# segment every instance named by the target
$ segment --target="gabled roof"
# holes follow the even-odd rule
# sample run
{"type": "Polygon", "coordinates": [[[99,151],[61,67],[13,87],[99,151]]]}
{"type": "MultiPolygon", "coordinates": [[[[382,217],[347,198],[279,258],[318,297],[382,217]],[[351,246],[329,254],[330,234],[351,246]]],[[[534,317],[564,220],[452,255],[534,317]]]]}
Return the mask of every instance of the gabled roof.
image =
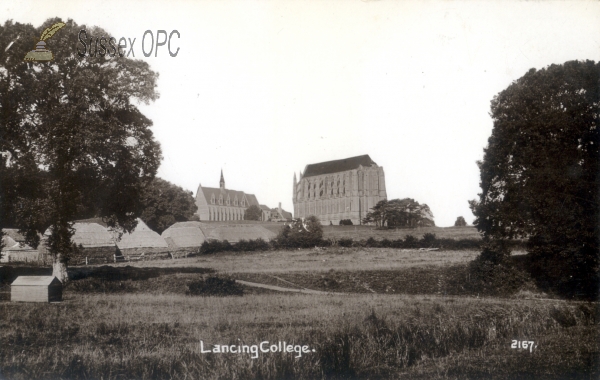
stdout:
{"type": "Polygon", "coordinates": [[[204,225],[207,227],[204,231],[208,239],[220,240],[221,241],[226,240],[233,244],[243,239],[246,240],[254,240],[260,238],[267,241],[276,237],[276,234],[259,225],[251,224],[233,224],[231,225],[218,225],[212,226],[204,225]]]}
{"type": "Polygon", "coordinates": [[[360,165],[368,167],[376,163],[367,155],[363,155],[339,160],[330,161],[312,164],[307,165],[303,174],[303,178],[308,177],[334,173],[357,169],[360,165]]]}
{"type": "Polygon", "coordinates": [[[6,228],[2,230],[5,234],[5,236],[7,236],[11,238],[15,241],[20,243],[24,243],[25,241],[25,237],[17,231],[19,230],[17,229],[10,228],[6,228]]]}
{"type": "Polygon", "coordinates": [[[137,218],[138,223],[134,231],[130,233],[124,233],[121,238],[121,240],[117,242],[118,249],[145,248],[167,248],[168,246],[165,240],[157,233],[149,228],[141,219],[137,218]]]}
{"type": "Polygon", "coordinates": [[[55,283],[62,284],[59,279],[54,276],[19,276],[13,281],[11,285],[13,286],[17,285],[22,286],[46,286],[55,283]]]}
{"type": "Polygon", "coordinates": [[[186,222],[179,222],[174,224],[164,231],[161,236],[167,243],[170,248],[179,248],[200,247],[205,240],[205,236],[201,228],[202,223],[194,221],[190,221],[186,222]]]}
{"type": "Polygon", "coordinates": [[[233,190],[208,187],[201,187],[202,191],[207,202],[210,203],[213,193],[217,201],[221,195],[223,195],[223,200],[225,201],[229,195],[231,203],[229,206],[236,207],[233,202],[237,195],[238,205],[237,207],[241,207],[241,202],[243,197],[245,196],[248,203],[248,205],[254,205],[258,206],[259,204],[255,195],[251,194],[246,194],[242,191],[233,190]]]}
{"type": "Polygon", "coordinates": [[[81,223],[77,222],[72,226],[75,231],[72,240],[77,246],[81,245],[85,248],[100,247],[113,246],[115,245],[113,237],[107,229],[101,225],[95,222],[87,223],[85,222],[81,223]]]}
{"type": "Polygon", "coordinates": [[[271,210],[268,206],[264,205],[259,205],[259,208],[265,211],[271,211],[271,210]]]}
{"type": "Polygon", "coordinates": [[[283,218],[288,219],[293,219],[293,217],[291,213],[284,210],[282,210],[281,213],[283,217],[283,218]]]}

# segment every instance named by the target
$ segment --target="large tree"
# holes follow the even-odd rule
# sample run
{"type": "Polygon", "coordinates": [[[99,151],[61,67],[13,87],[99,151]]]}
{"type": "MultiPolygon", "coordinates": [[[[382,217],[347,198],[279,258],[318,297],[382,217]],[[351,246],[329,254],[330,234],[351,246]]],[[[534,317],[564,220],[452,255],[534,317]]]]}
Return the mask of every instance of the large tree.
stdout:
{"type": "Polygon", "coordinates": [[[408,198],[403,199],[383,200],[377,203],[367,214],[362,222],[365,224],[374,223],[379,227],[410,227],[433,226],[435,225],[432,212],[426,204],[421,204],[413,199],[408,198]]]}
{"type": "Polygon", "coordinates": [[[250,205],[244,212],[244,220],[249,220],[260,221],[262,218],[262,211],[259,207],[255,205],[250,205]]]}
{"type": "Polygon", "coordinates": [[[25,55],[33,49],[45,29],[63,20],[49,19],[39,27],[7,21],[0,29],[0,151],[4,153],[1,165],[2,184],[0,197],[2,216],[0,228],[12,223],[25,232],[29,243],[36,245],[39,241],[39,234],[50,228],[47,246],[54,259],[54,275],[66,280],[66,266],[72,249],[73,219],[95,216],[104,218],[109,226],[129,231],[135,227],[140,195],[143,185],[154,177],[161,158],[160,148],[150,129],[152,122],[139,111],[134,102],[149,103],[157,98],[156,86],[157,74],[144,62],[117,56],[78,57],[78,32],[86,28],[88,36],[109,38],[109,34],[100,28],[81,26],[70,20],[46,42],[55,57],[51,62],[23,62],[25,55]]]}
{"type": "Polygon", "coordinates": [[[141,208],[140,217],[148,226],[157,232],[161,233],[170,226],[176,222],[189,221],[197,210],[196,204],[191,192],[160,178],[156,178],[145,185],[141,195],[141,208]]]}
{"type": "Polygon", "coordinates": [[[499,241],[520,237],[528,239],[528,250],[533,263],[532,272],[539,281],[569,296],[596,296],[598,291],[598,256],[600,185],[599,125],[600,103],[600,64],[592,61],[572,61],[538,70],[532,69],[493,99],[491,109],[494,127],[482,160],[479,164],[482,190],[478,200],[470,202],[475,217],[475,224],[485,237],[499,241]]]}

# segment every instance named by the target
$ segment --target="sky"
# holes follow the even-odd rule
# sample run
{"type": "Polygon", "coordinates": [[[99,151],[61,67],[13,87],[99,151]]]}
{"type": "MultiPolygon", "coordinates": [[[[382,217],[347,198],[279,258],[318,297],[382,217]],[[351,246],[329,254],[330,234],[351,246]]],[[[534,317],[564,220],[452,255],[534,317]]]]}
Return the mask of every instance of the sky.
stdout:
{"type": "Polygon", "coordinates": [[[292,211],[292,178],[309,164],[368,154],[385,172],[388,199],[409,197],[430,206],[437,226],[451,226],[459,215],[472,224],[474,218],[467,204],[480,193],[478,162],[494,125],[489,115],[491,99],[532,68],[538,69],[572,60],[600,60],[600,1],[487,1],[483,2],[441,1],[167,1],[29,2],[20,0],[0,3],[0,22],[10,19],[37,27],[50,17],[74,20],[78,25],[100,26],[113,37],[137,39],[132,48],[136,59],[143,59],[159,74],[158,87],[160,98],[149,105],[139,104],[141,111],[153,121],[153,131],[162,148],[163,157],[158,176],[195,193],[199,185],[218,188],[221,169],[228,188],[256,195],[260,203],[292,211]],[[148,29],[156,40],[158,30],[179,31],[171,37],[171,51],[180,50],[174,58],[163,45],[146,58],[143,54],[142,41],[147,53],[152,46],[148,29]]]}

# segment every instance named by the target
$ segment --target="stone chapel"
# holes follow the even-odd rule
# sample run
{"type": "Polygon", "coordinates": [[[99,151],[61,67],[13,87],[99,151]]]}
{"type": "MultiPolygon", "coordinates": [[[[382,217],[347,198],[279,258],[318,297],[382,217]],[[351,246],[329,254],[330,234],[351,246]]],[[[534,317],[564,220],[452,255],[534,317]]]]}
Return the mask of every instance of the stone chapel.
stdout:
{"type": "Polygon", "coordinates": [[[324,225],[339,224],[340,220],[349,219],[355,224],[359,224],[366,215],[379,201],[387,199],[384,170],[379,166],[367,155],[307,165],[297,180],[294,172],[293,194],[294,218],[301,218],[313,215],[317,216],[324,225]]]}

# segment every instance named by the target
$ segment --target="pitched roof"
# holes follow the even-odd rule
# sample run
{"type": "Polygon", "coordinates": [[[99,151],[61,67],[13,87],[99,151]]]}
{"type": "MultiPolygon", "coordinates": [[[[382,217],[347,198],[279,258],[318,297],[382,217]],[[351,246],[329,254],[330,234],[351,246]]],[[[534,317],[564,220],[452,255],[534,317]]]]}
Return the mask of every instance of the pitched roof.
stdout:
{"type": "Polygon", "coordinates": [[[312,164],[307,165],[303,173],[303,177],[308,177],[334,173],[357,169],[360,165],[368,167],[376,163],[367,155],[360,156],[352,157],[349,158],[312,164]]]}
{"type": "Polygon", "coordinates": [[[254,205],[258,206],[259,204],[255,195],[251,194],[247,194],[242,191],[233,190],[208,187],[201,187],[203,193],[207,202],[210,202],[211,198],[214,193],[215,199],[218,200],[220,195],[223,194],[223,199],[226,200],[229,195],[231,203],[229,206],[232,207],[241,207],[241,201],[244,196],[244,194],[249,205],[254,205]],[[238,206],[235,206],[233,202],[236,196],[238,200],[238,206]]]}
{"type": "Polygon", "coordinates": [[[268,241],[276,237],[275,233],[259,225],[245,224],[235,224],[233,225],[217,225],[209,230],[205,229],[205,233],[208,239],[222,240],[226,240],[233,244],[243,239],[246,240],[254,240],[260,238],[268,241]]]}
{"type": "Polygon", "coordinates": [[[179,222],[174,224],[164,231],[161,236],[167,243],[170,248],[200,247],[205,240],[205,236],[201,228],[202,223],[193,221],[188,222],[179,222]]]}
{"type": "Polygon", "coordinates": [[[61,283],[55,276],[19,276],[12,282],[12,286],[18,285],[23,286],[40,286],[49,285],[54,282],[61,283]]]}
{"type": "Polygon", "coordinates": [[[293,217],[291,213],[286,211],[282,209],[281,213],[283,217],[283,218],[288,219],[293,219],[293,217]]]}
{"type": "Polygon", "coordinates": [[[259,205],[259,208],[266,211],[271,211],[271,210],[268,206],[264,205],[259,205]]]}
{"type": "Polygon", "coordinates": [[[25,237],[17,231],[19,230],[17,229],[10,228],[6,228],[2,230],[5,234],[5,236],[9,236],[10,237],[15,241],[21,243],[25,242],[25,237]]]}
{"type": "Polygon", "coordinates": [[[113,237],[107,229],[101,225],[95,222],[87,223],[89,222],[78,222],[73,225],[75,232],[71,240],[78,246],[80,245],[85,248],[113,246],[115,245],[113,237]]]}
{"type": "Polygon", "coordinates": [[[117,243],[118,249],[145,248],[167,248],[168,246],[164,239],[157,233],[149,228],[141,219],[137,218],[138,223],[134,231],[130,233],[124,233],[121,238],[117,243]]]}

